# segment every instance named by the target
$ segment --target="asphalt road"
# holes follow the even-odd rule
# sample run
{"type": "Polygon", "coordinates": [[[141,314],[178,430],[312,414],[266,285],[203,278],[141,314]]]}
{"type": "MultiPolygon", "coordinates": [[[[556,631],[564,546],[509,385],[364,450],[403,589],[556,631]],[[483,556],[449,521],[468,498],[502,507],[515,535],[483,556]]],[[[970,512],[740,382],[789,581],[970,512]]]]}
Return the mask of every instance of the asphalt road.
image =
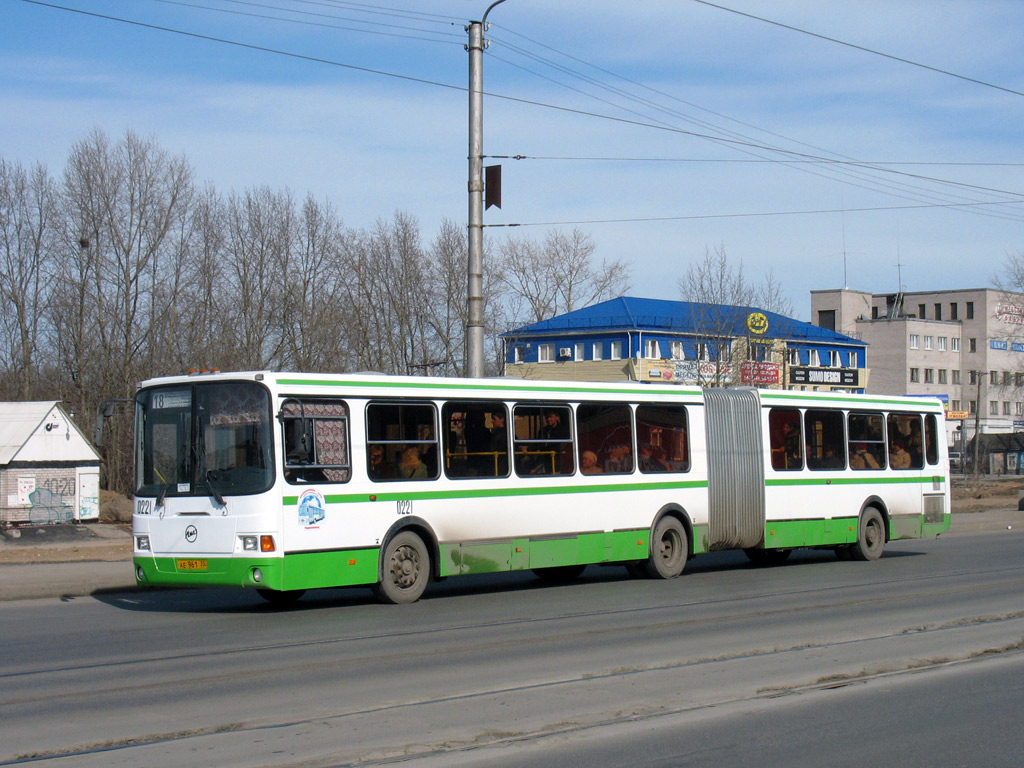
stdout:
{"type": "MultiPolygon", "coordinates": [[[[738,553],[709,554],[692,562],[683,578],[668,582],[627,579],[623,568],[589,568],[577,583],[550,588],[526,574],[454,579],[432,586],[424,600],[409,606],[380,606],[362,589],[321,591],[307,596],[291,611],[277,611],[249,593],[233,591],[147,591],[1,603],[0,612],[0,765],[160,766],[537,765],[666,765],[748,764],[743,755],[802,752],[797,765],[850,765],[856,752],[882,760],[885,744],[905,755],[935,744],[931,765],[1018,765],[1024,734],[1006,715],[1024,706],[1020,672],[1024,639],[1024,538],[1008,533],[892,543],[878,563],[839,562],[830,552],[799,552],[780,568],[754,568],[738,553]]],[[[885,760],[886,764],[917,765],[925,762],[885,760]]]]}

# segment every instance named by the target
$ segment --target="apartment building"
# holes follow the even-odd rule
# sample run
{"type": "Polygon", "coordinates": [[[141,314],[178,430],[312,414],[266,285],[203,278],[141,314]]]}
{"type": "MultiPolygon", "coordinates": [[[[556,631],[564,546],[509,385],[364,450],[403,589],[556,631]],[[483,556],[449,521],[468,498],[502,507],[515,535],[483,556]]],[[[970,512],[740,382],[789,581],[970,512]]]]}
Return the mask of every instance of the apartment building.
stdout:
{"type": "Polygon", "coordinates": [[[867,342],[868,363],[873,372],[866,392],[881,394],[903,394],[938,397],[947,403],[952,446],[977,432],[1005,433],[1024,429],[1024,295],[986,288],[926,292],[870,293],[845,289],[811,291],[812,324],[867,342]]]}

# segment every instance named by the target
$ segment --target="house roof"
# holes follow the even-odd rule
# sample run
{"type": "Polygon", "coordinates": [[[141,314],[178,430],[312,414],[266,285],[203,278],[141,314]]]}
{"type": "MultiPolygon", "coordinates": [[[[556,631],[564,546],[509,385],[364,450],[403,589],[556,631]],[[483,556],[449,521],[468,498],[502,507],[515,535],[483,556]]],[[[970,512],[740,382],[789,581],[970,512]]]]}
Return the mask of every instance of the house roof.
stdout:
{"type": "Polygon", "coordinates": [[[703,337],[720,335],[734,337],[751,335],[746,324],[750,313],[760,312],[768,319],[768,328],[765,337],[809,344],[839,344],[866,347],[865,342],[811,324],[758,308],[629,297],[619,297],[512,330],[502,335],[508,337],[588,331],[633,330],[685,334],[703,337]]]}
{"type": "MultiPolygon", "coordinates": [[[[0,466],[4,466],[12,462],[40,429],[47,418],[57,410],[59,420],[66,421],[66,427],[61,428],[62,434],[66,432],[67,440],[74,433],[75,439],[68,443],[68,449],[81,454],[84,458],[99,459],[98,455],[73,422],[61,408],[58,401],[37,401],[33,402],[0,402],[0,466]]],[[[36,453],[39,449],[39,442],[34,442],[35,448],[31,452],[36,453]]],[[[52,458],[57,461],[65,457],[54,454],[52,458]]]]}

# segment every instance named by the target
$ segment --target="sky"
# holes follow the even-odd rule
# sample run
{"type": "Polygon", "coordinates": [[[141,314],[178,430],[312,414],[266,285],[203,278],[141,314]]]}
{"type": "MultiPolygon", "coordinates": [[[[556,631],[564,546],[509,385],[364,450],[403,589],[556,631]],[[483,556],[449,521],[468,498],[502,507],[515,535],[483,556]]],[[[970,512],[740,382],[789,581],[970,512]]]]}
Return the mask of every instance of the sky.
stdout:
{"type": "MultiPolygon", "coordinates": [[[[595,260],[623,260],[632,267],[628,295],[677,300],[688,265],[719,247],[756,284],[771,271],[800,319],[810,319],[810,290],[845,287],[877,293],[993,286],[1007,258],[1024,252],[1024,7],[1020,0],[853,0],[849,2],[738,0],[561,1],[506,0],[490,10],[484,68],[483,144],[486,164],[503,165],[502,208],[485,212],[485,238],[493,245],[510,236],[542,240],[551,229],[584,231],[596,243],[595,260]]],[[[73,146],[95,128],[116,140],[130,130],[189,160],[198,181],[226,193],[264,186],[330,202],[348,227],[367,228],[399,211],[415,217],[428,243],[445,220],[467,223],[468,85],[467,21],[481,18],[489,3],[474,0],[54,0],[0,0],[0,159],[28,167],[39,162],[59,177],[73,146]]]]}

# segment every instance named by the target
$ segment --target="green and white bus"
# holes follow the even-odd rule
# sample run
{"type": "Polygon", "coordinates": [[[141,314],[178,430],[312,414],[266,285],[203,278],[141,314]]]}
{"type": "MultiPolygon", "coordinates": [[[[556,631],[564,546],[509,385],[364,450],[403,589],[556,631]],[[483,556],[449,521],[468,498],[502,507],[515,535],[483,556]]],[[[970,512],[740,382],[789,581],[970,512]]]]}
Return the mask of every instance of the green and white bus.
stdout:
{"type": "Polygon", "coordinates": [[[152,379],[140,385],[136,398],[136,481],[133,524],[135,569],[139,585],[250,587],[271,601],[290,602],[307,589],[367,585],[385,602],[417,601],[430,581],[456,575],[529,569],[546,578],[571,579],[590,564],[623,565],[632,573],[667,579],[681,575],[689,557],[714,550],[743,549],[754,561],[780,561],[797,547],[832,548],[840,558],[877,560],[889,540],[938,535],[950,522],[949,472],[942,403],[918,398],[749,389],[704,389],[673,385],[395,377],[378,374],[214,373],[152,379]]]}

